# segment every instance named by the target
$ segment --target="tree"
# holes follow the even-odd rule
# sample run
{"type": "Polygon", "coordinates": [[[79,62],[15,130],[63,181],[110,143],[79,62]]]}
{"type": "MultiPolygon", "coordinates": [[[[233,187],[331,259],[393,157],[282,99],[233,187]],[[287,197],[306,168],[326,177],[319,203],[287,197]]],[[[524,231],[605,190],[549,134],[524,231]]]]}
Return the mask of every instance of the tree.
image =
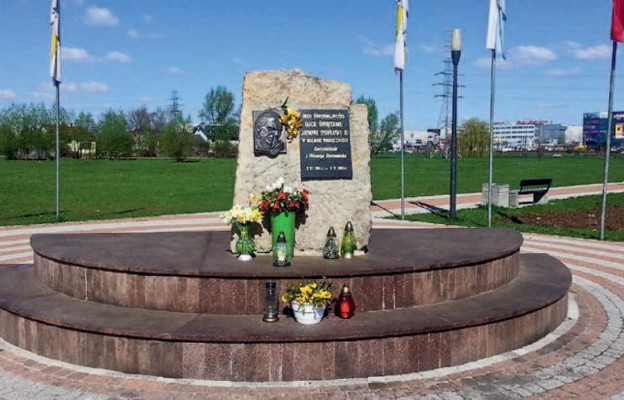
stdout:
{"type": "Polygon", "coordinates": [[[160,147],[164,154],[175,159],[176,162],[183,161],[185,157],[189,156],[192,152],[195,142],[194,136],[192,132],[190,117],[186,119],[179,117],[168,122],[160,137],[160,147]]]}
{"type": "Polygon", "coordinates": [[[122,157],[127,157],[131,155],[134,141],[131,133],[127,129],[127,122],[123,112],[117,112],[110,110],[104,115],[100,125],[100,133],[98,139],[97,151],[106,155],[111,159],[122,157]]]}
{"type": "Polygon", "coordinates": [[[73,139],[79,143],[78,151],[80,155],[80,149],[91,149],[91,143],[96,141],[97,135],[97,124],[92,114],[90,113],[80,112],[76,118],[74,122],[74,135],[73,139]]]}
{"type": "Polygon", "coordinates": [[[223,86],[218,86],[210,91],[205,97],[202,109],[198,115],[205,120],[211,134],[211,138],[215,143],[214,148],[216,157],[225,157],[231,154],[232,144],[231,146],[232,133],[237,130],[238,122],[234,115],[234,95],[223,86]]]}
{"type": "Polygon", "coordinates": [[[142,107],[131,110],[127,113],[127,117],[128,127],[133,136],[135,148],[140,156],[146,154],[145,147],[145,138],[149,135],[150,125],[150,119],[151,115],[144,104],[142,107]]]}
{"type": "Polygon", "coordinates": [[[167,114],[163,109],[158,109],[155,111],[150,113],[149,128],[146,136],[144,136],[143,140],[145,151],[147,156],[154,156],[154,157],[158,155],[158,148],[160,136],[164,129],[167,123],[167,114]]]}
{"type": "MultiPolygon", "coordinates": [[[[46,109],[44,104],[19,105],[13,104],[0,114],[2,128],[0,135],[0,152],[10,159],[20,158],[24,159],[33,158],[50,158],[55,152],[55,125],[56,113],[55,109],[46,109]]],[[[69,119],[68,113],[61,107],[60,114],[60,140],[64,141],[69,119]]]]}
{"type": "Polygon", "coordinates": [[[458,152],[464,157],[483,157],[488,153],[489,147],[489,124],[476,118],[471,118],[460,125],[458,132],[458,152]]]}
{"type": "Polygon", "coordinates": [[[360,96],[355,102],[357,104],[365,104],[368,109],[368,115],[367,117],[369,125],[369,129],[371,134],[372,135],[376,134],[379,128],[378,119],[378,112],[375,100],[371,97],[360,96]]]}
{"type": "Polygon", "coordinates": [[[381,121],[379,133],[378,132],[372,136],[371,145],[371,154],[374,155],[384,151],[388,151],[392,146],[392,141],[396,139],[399,134],[399,120],[398,113],[395,112],[388,115],[381,121]]]}
{"type": "Polygon", "coordinates": [[[356,100],[356,104],[366,104],[368,111],[367,116],[369,127],[369,135],[368,140],[371,153],[372,154],[374,153],[373,146],[373,139],[378,133],[379,126],[378,125],[378,112],[375,100],[371,97],[360,96],[356,100]]]}

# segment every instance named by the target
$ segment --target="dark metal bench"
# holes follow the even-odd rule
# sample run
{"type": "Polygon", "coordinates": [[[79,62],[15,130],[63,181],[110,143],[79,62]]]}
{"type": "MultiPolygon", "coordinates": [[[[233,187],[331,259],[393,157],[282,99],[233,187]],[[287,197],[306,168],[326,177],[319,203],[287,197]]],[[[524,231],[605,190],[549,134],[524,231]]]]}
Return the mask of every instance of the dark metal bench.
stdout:
{"type": "Polygon", "coordinates": [[[517,195],[529,194],[533,194],[533,203],[538,203],[547,193],[550,187],[552,182],[552,178],[542,178],[538,179],[524,179],[520,181],[520,188],[517,195]]]}

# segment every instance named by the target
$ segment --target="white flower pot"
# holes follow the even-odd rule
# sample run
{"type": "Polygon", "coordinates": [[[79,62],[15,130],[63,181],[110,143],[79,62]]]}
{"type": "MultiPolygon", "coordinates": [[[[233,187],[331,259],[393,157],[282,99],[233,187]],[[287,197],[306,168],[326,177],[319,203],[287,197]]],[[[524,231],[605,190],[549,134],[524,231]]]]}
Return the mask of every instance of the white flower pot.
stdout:
{"type": "Polygon", "coordinates": [[[306,325],[318,324],[322,319],[325,313],[326,306],[322,306],[318,307],[313,304],[309,303],[300,303],[295,301],[291,301],[291,306],[295,320],[300,323],[306,325]]]}

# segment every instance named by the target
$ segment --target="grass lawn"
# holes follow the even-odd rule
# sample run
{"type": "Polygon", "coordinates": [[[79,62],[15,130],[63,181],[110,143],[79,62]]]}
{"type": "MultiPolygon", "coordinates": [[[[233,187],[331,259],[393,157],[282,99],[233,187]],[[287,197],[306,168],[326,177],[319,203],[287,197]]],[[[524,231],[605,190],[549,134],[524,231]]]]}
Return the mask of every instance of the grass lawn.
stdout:
{"type": "MultiPolygon", "coordinates": [[[[493,207],[492,216],[492,226],[511,228],[524,232],[597,239],[598,235],[602,196],[583,196],[579,197],[552,201],[544,205],[534,205],[514,209],[493,207]],[[595,223],[594,228],[577,228],[568,226],[582,225],[587,226],[591,223],[595,223]]],[[[406,216],[407,220],[473,227],[487,227],[487,206],[474,209],[457,210],[457,218],[454,222],[449,220],[446,212],[438,214],[419,214],[406,216]]],[[[624,212],[624,193],[608,195],[608,204],[613,212],[613,219],[607,212],[607,228],[605,232],[605,239],[612,241],[624,241],[624,228],[622,228],[622,216],[624,212]],[[617,224],[617,229],[609,229],[609,223],[617,224]]]]}
{"type": "MultiPolygon", "coordinates": [[[[161,159],[148,160],[61,160],[61,214],[64,220],[111,219],[138,216],[201,212],[228,209],[232,203],[235,172],[235,159],[205,159],[178,163],[161,159]]],[[[55,162],[33,161],[0,161],[0,205],[0,225],[29,224],[55,222],[55,162]]]]}
{"type": "MultiPolygon", "coordinates": [[[[119,160],[76,160],[66,159],[61,161],[61,214],[64,220],[89,220],[226,210],[232,202],[236,163],[236,159],[202,159],[179,163],[164,159],[119,160]]],[[[0,161],[0,226],[55,222],[55,163],[51,161],[0,161]]],[[[540,160],[531,156],[503,156],[495,158],[495,182],[508,183],[515,189],[522,178],[552,177],[554,187],[602,182],[603,159],[598,156],[564,156],[559,158],[545,157],[540,160]]],[[[405,156],[405,171],[406,193],[408,197],[448,193],[450,160],[430,159],[410,154],[405,156]]],[[[399,155],[383,155],[373,158],[370,167],[374,199],[400,198],[399,155]]],[[[481,184],[487,182],[488,159],[465,158],[458,160],[458,193],[481,192],[481,184]]],[[[611,160],[610,182],[624,181],[624,158],[614,156],[611,160]]]]}
{"type": "MultiPolygon", "coordinates": [[[[581,156],[565,155],[558,157],[545,156],[541,160],[534,156],[510,155],[494,157],[494,183],[510,183],[510,189],[518,189],[520,180],[530,178],[553,178],[553,186],[565,186],[603,182],[604,159],[597,155],[585,155],[581,156]]],[[[410,154],[405,156],[405,196],[410,197],[449,193],[450,160],[437,158],[429,159],[410,154]]],[[[372,162],[372,177],[373,197],[377,199],[400,198],[400,164],[399,156],[394,154],[377,157],[372,162]]],[[[464,158],[457,160],[457,185],[458,193],[472,193],[481,192],[481,185],[488,182],[488,158],[464,158]]],[[[619,155],[610,157],[610,167],[609,182],[624,182],[624,157],[619,155]]]]}

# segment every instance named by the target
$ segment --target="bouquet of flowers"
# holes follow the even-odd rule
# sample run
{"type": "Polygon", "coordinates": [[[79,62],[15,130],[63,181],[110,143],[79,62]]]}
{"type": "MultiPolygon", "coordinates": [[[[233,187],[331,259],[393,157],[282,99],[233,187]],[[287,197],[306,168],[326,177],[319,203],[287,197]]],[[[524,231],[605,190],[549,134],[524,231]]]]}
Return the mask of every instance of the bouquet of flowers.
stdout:
{"type": "Polygon", "coordinates": [[[297,302],[300,304],[312,304],[317,307],[323,307],[329,304],[332,298],[332,283],[324,278],[321,282],[303,281],[287,287],[281,298],[284,303],[297,302]]]}
{"type": "Polygon", "coordinates": [[[293,188],[285,184],[283,177],[280,177],[275,183],[266,186],[265,190],[261,192],[260,196],[255,196],[260,211],[266,213],[272,213],[276,214],[282,212],[291,211],[299,213],[303,213],[309,208],[309,191],[305,189],[301,190],[293,188]]]}
{"type": "Polygon", "coordinates": [[[280,118],[280,123],[285,126],[287,134],[287,138],[290,143],[293,139],[297,137],[302,126],[302,120],[300,112],[287,107],[288,97],[281,107],[283,111],[283,114],[280,118]]]}
{"type": "Polygon", "coordinates": [[[257,207],[246,207],[244,208],[237,204],[229,210],[221,215],[220,218],[223,222],[227,224],[239,226],[244,225],[248,225],[252,223],[257,223],[261,222],[262,218],[262,214],[257,207]]]}

